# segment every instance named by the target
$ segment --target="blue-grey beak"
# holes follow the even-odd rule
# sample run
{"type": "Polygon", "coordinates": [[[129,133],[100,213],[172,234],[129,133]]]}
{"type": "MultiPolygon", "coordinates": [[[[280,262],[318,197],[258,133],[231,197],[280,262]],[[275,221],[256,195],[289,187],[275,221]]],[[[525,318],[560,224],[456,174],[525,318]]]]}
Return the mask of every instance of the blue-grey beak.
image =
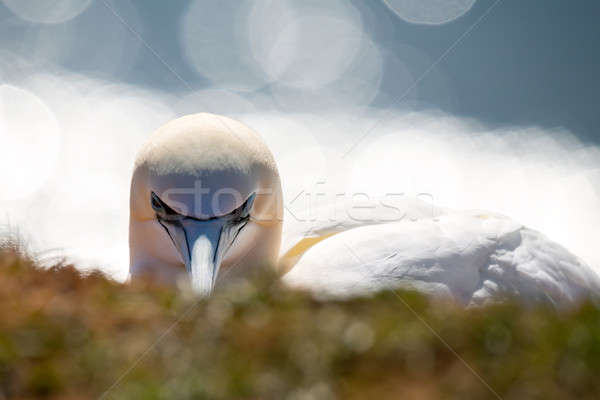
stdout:
{"type": "Polygon", "coordinates": [[[190,219],[184,219],[181,223],[181,227],[171,234],[174,242],[182,257],[187,270],[190,275],[192,287],[200,294],[210,294],[214,287],[219,271],[221,262],[225,251],[230,247],[231,243],[222,243],[223,230],[228,228],[224,226],[226,221],[221,218],[205,221],[190,219]]]}
{"type": "Polygon", "coordinates": [[[255,195],[251,195],[242,206],[226,215],[207,219],[199,219],[178,214],[152,192],[152,206],[156,212],[158,221],[166,230],[180,254],[191,279],[191,283],[194,290],[201,295],[207,295],[211,293],[217,280],[222,260],[241,230],[246,224],[250,218],[249,213],[253,203],[255,195]]]}

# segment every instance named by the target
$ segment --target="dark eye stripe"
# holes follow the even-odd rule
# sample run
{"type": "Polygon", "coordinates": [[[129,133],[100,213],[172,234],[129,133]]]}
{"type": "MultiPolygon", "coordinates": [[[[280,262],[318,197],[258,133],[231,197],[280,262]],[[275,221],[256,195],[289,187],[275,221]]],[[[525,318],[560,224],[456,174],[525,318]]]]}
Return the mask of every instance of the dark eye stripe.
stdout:
{"type": "Polygon", "coordinates": [[[151,203],[152,207],[156,213],[158,219],[171,220],[179,220],[185,217],[174,210],[165,203],[153,192],[151,194],[151,203]]]}
{"type": "MultiPolygon", "coordinates": [[[[159,219],[173,220],[178,219],[187,218],[204,221],[212,220],[214,219],[221,218],[223,217],[213,217],[205,219],[201,219],[183,215],[178,213],[170,207],[164,202],[153,192],[151,192],[151,205],[154,211],[156,212],[159,219]]],[[[246,219],[250,216],[244,216],[242,215],[244,211],[247,207],[249,202],[254,199],[254,193],[249,196],[249,197],[239,208],[235,209],[224,217],[246,219]]]]}

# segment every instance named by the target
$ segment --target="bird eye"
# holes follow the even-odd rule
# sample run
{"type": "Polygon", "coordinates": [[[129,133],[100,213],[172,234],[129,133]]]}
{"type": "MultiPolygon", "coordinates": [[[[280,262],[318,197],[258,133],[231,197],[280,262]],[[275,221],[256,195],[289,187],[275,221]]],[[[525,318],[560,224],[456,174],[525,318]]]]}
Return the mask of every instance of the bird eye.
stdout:
{"type": "Polygon", "coordinates": [[[250,211],[252,208],[253,202],[255,197],[255,193],[252,193],[246,201],[239,208],[234,210],[230,214],[233,218],[233,222],[237,224],[249,219],[250,215],[250,211]]]}
{"type": "Polygon", "coordinates": [[[252,209],[253,203],[255,199],[256,193],[252,193],[246,201],[242,207],[242,217],[245,218],[249,217],[250,211],[252,209]]]}
{"type": "Polygon", "coordinates": [[[160,200],[157,195],[153,192],[151,194],[151,204],[153,209],[158,212],[164,212],[164,208],[163,208],[160,200]]]}
{"type": "Polygon", "coordinates": [[[166,204],[153,192],[151,194],[151,205],[153,209],[156,213],[159,218],[168,219],[174,219],[182,217],[176,211],[171,208],[166,204]]]}

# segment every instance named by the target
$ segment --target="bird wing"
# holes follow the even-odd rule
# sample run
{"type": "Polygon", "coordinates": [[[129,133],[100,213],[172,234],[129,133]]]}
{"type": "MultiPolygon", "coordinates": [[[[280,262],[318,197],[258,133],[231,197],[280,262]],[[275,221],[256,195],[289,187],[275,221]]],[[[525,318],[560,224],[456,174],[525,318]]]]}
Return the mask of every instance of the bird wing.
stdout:
{"type": "Polygon", "coordinates": [[[350,199],[336,202],[331,202],[315,207],[307,207],[300,210],[300,212],[286,210],[283,229],[280,253],[280,270],[287,271],[291,269],[304,253],[323,240],[337,234],[361,227],[393,223],[400,221],[411,221],[435,218],[442,214],[444,210],[433,206],[425,201],[414,198],[408,198],[392,202],[382,198],[374,199],[368,204],[350,199]]]}
{"type": "Polygon", "coordinates": [[[539,232],[527,228],[504,216],[477,211],[445,212],[438,217],[415,219],[410,218],[391,223],[352,227],[317,242],[300,255],[293,269],[284,276],[284,282],[294,287],[306,289],[325,296],[347,296],[360,295],[384,289],[410,288],[436,296],[451,298],[461,304],[475,306],[513,296],[527,302],[540,301],[548,302],[558,307],[600,292],[600,280],[596,272],[561,246],[551,241],[539,232]]]}

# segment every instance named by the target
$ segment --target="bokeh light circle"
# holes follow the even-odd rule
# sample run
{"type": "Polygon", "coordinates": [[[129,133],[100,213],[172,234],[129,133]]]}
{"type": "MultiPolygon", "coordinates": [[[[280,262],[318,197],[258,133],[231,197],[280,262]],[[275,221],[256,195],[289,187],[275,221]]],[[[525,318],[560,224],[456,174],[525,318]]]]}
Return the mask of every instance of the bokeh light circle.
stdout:
{"type": "Polygon", "coordinates": [[[210,0],[191,3],[183,18],[180,36],[185,54],[194,69],[216,86],[239,91],[252,91],[274,82],[283,83],[289,86],[312,90],[322,87],[334,81],[349,68],[361,49],[364,34],[360,13],[352,5],[336,0],[324,2],[309,0],[301,2],[286,0],[270,0],[227,2],[210,0]]]}
{"type": "Polygon", "coordinates": [[[289,86],[311,90],[322,87],[334,81],[348,69],[360,51],[364,34],[360,14],[352,5],[335,0],[325,2],[312,0],[300,2],[284,0],[276,2],[256,2],[248,17],[248,33],[249,43],[254,58],[271,81],[289,86]]]}
{"type": "Polygon", "coordinates": [[[85,11],[91,4],[93,0],[1,0],[11,11],[21,18],[25,20],[37,23],[52,24],[58,24],[73,19],[85,11]]]}
{"type": "MultiPolygon", "coordinates": [[[[62,75],[66,69],[83,75],[117,77],[117,81],[125,78],[139,61],[139,56],[151,57],[146,53],[140,53],[141,42],[99,1],[92,4],[90,8],[79,17],[61,24],[31,24],[16,18],[5,18],[0,25],[0,76],[7,76],[9,82],[16,82],[42,72],[51,72],[56,75],[62,75]]],[[[119,0],[110,6],[134,30],[144,37],[144,27],[136,8],[130,0],[119,0]]]]}
{"type": "Polygon", "coordinates": [[[250,6],[249,1],[231,2],[226,2],[218,0],[208,0],[204,1],[191,2],[183,18],[180,38],[184,52],[191,65],[199,74],[208,79],[215,85],[231,89],[245,91],[252,91],[264,85],[265,79],[263,72],[256,64],[247,45],[247,41],[244,34],[246,23],[246,15],[250,6]]]}
{"type": "MultiPolygon", "coordinates": [[[[48,63],[74,71],[93,74],[102,73],[119,76],[124,76],[131,70],[137,60],[141,43],[101,2],[95,2],[88,11],[78,18],[63,24],[53,25],[40,25],[24,29],[19,41],[0,39],[2,46],[11,46],[14,52],[29,60],[44,65],[48,63]]],[[[136,8],[130,0],[121,0],[110,6],[127,22],[127,25],[143,36],[144,32],[144,27],[136,8]]]]}
{"type": "Polygon", "coordinates": [[[325,2],[313,0],[298,2],[288,0],[274,1],[255,2],[248,18],[248,40],[254,58],[269,80],[269,91],[279,109],[289,112],[308,112],[338,109],[349,106],[363,106],[369,104],[379,92],[383,70],[383,61],[379,47],[365,33],[361,14],[351,3],[334,0],[325,2]]]}
{"type": "Polygon", "coordinates": [[[316,111],[344,109],[348,107],[369,105],[379,93],[384,71],[384,61],[379,47],[370,40],[364,38],[356,56],[344,71],[339,73],[332,81],[322,86],[312,85],[301,87],[290,85],[285,81],[277,82],[271,86],[270,90],[273,97],[281,109],[289,111],[302,111],[311,112],[316,111]]]}
{"type": "Polygon", "coordinates": [[[293,20],[280,32],[263,65],[267,74],[275,81],[284,82],[290,86],[309,89],[319,88],[333,81],[348,68],[360,49],[362,37],[362,30],[349,21],[334,17],[318,15],[314,16],[302,16],[293,20]]]}
{"type": "Polygon", "coordinates": [[[469,11],[477,0],[383,0],[387,7],[403,20],[410,23],[432,25],[441,25],[452,21],[460,17],[469,11]]]}
{"type": "Polygon", "coordinates": [[[9,85],[0,85],[0,142],[2,146],[0,160],[0,168],[3,172],[0,176],[0,201],[9,201],[25,198],[41,188],[53,174],[59,157],[61,134],[58,122],[54,115],[41,99],[28,91],[9,85]]]}

